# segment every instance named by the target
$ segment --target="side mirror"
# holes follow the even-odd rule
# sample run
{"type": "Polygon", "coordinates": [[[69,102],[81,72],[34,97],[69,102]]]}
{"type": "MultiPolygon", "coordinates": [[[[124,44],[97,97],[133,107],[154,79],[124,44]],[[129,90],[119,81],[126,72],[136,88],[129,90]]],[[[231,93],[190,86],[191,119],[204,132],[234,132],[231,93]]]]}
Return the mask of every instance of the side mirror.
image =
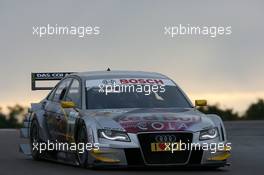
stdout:
{"type": "Polygon", "coordinates": [[[195,100],[195,106],[207,106],[207,100],[195,100]]]}
{"type": "Polygon", "coordinates": [[[74,102],[70,101],[61,101],[61,104],[62,108],[74,108],[76,106],[74,102]]]}

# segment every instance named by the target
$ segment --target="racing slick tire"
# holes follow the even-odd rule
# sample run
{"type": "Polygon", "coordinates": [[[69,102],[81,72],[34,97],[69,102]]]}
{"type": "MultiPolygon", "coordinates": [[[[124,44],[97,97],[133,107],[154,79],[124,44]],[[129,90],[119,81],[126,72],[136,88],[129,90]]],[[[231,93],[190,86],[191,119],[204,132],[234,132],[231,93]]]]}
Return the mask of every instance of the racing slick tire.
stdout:
{"type": "MultiPolygon", "coordinates": [[[[81,122],[78,128],[76,142],[77,146],[79,144],[86,144],[88,141],[87,132],[85,124],[82,122],[81,122]]],[[[88,166],[88,154],[89,154],[87,149],[82,150],[78,150],[77,148],[77,152],[76,152],[79,164],[80,167],[87,168],[88,166]],[[79,152],[82,151],[84,152],[79,152]]]]}
{"type": "Polygon", "coordinates": [[[41,160],[41,152],[40,154],[39,150],[32,148],[33,144],[38,145],[39,145],[39,144],[41,140],[39,134],[40,136],[39,132],[40,134],[40,128],[38,123],[37,120],[33,120],[30,128],[30,142],[32,157],[35,160],[41,160]]]}

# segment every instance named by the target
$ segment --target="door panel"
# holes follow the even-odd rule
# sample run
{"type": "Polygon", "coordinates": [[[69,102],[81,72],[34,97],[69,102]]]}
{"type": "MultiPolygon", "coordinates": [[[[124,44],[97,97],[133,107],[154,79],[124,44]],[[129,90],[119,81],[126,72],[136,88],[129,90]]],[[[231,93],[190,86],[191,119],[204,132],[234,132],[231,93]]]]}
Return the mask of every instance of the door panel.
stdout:
{"type": "Polygon", "coordinates": [[[79,113],[74,109],[72,108],[68,108],[70,109],[62,109],[60,113],[56,114],[60,116],[60,120],[57,120],[58,129],[57,132],[57,137],[58,141],[65,142],[70,142],[74,141],[74,125],[79,113]]]}
{"type": "Polygon", "coordinates": [[[75,121],[79,116],[78,109],[80,109],[82,105],[81,104],[81,88],[80,84],[81,84],[77,79],[73,79],[73,80],[67,93],[64,99],[65,101],[69,101],[74,102],[74,104],[77,106],[73,109],[74,108],[67,108],[63,109],[57,114],[61,117],[63,116],[62,120],[59,122],[58,123],[58,136],[61,141],[66,141],[70,142],[74,140],[74,127],[75,121]]]}
{"type": "Polygon", "coordinates": [[[57,126],[56,115],[56,111],[60,110],[59,109],[59,104],[58,102],[54,102],[51,101],[47,102],[45,109],[46,115],[45,114],[46,118],[47,126],[50,137],[52,140],[56,140],[57,135],[56,130],[57,126]]]}
{"type": "Polygon", "coordinates": [[[45,111],[46,115],[47,126],[50,137],[53,141],[58,140],[58,141],[61,140],[60,137],[60,130],[63,130],[63,125],[65,125],[64,122],[65,124],[64,116],[62,116],[63,112],[63,108],[62,108],[60,103],[62,99],[63,99],[72,80],[72,78],[68,78],[60,82],[60,83],[56,89],[53,90],[55,91],[53,97],[47,101],[47,103],[45,107],[45,111]]]}

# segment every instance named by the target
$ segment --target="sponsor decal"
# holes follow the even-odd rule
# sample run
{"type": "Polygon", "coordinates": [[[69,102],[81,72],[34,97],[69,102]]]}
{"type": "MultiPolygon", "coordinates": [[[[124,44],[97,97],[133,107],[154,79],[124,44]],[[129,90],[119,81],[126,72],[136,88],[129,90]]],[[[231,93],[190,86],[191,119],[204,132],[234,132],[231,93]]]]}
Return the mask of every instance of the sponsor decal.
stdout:
{"type": "Polygon", "coordinates": [[[140,114],[140,117],[135,114],[126,116],[120,116],[115,118],[114,120],[115,120],[128,132],[134,133],[142,131],[167,131],[172,130],[176,131],[185,130],[187,129],[195,123],[197,123],[201,121],[201,117],[200,116],[192,115],[180,114],[180,115],[169,113],[165,114],[140,114]]]}
{"type": "Polygon", "coordinates": [[[171,152],[170,143],[151,143],[150,147],[151,145],[151,151],[154,152],[159,152],[164,151],[171,152]]]}
{"type": "Polygon", "coordinates": [[[67,75],[72,73],[70,72],[65,72],[67,73],[61,72],[55,72],[53,73],[34,73],[34,75],[35,79],[40,80],[47,80],[45,79],[49,80],[52,79],[50,80],[55,79],[61,79],[65,77],[67,75]]]}
{"type": "Polygon", "coordinates": [[[116,80],[110,79],[107,80],[107,79],[103,80],[102,79],[102,84],[107,85],[111,84],[110,85],[116,84],[116,80]]]}
{"type": "Polygon", "coordinates": [[[98,87],[101,85],[114,85],[112,84],[121,85],[158,85],[171,86],[175,86],[175,85],[171,80],[167,79],[163,79],[147,78],[118,78],[116,79],[102,79],[90,80],[86,80],[86,88],[97,87],[98,87]]]}
{"type": "Polygon", "coordinates": [[[119,80],[121,84],[159,84],[163,85],[164,83],[162,79],[121,79],[119,80]]]}

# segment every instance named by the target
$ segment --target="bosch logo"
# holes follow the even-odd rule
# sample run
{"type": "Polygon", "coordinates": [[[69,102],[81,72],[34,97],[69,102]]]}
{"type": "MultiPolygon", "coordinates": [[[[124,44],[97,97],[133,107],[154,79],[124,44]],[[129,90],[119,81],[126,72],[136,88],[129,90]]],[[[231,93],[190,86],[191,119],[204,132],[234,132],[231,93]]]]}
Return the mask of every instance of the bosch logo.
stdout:
{"type": "Polygon", "coordinates": [[[123,84],[159,84],[163,85],[164,84],[163,80],[159,79],[120,79],[120,83],[123,84]]]}
{"type": "Polygon", "coordinates": [[[158,135],[155,137],[155,141],[158,142],[163,142],[161,143],[166,142],[176,142],[176,136],[172,135],[158,135]]]}

